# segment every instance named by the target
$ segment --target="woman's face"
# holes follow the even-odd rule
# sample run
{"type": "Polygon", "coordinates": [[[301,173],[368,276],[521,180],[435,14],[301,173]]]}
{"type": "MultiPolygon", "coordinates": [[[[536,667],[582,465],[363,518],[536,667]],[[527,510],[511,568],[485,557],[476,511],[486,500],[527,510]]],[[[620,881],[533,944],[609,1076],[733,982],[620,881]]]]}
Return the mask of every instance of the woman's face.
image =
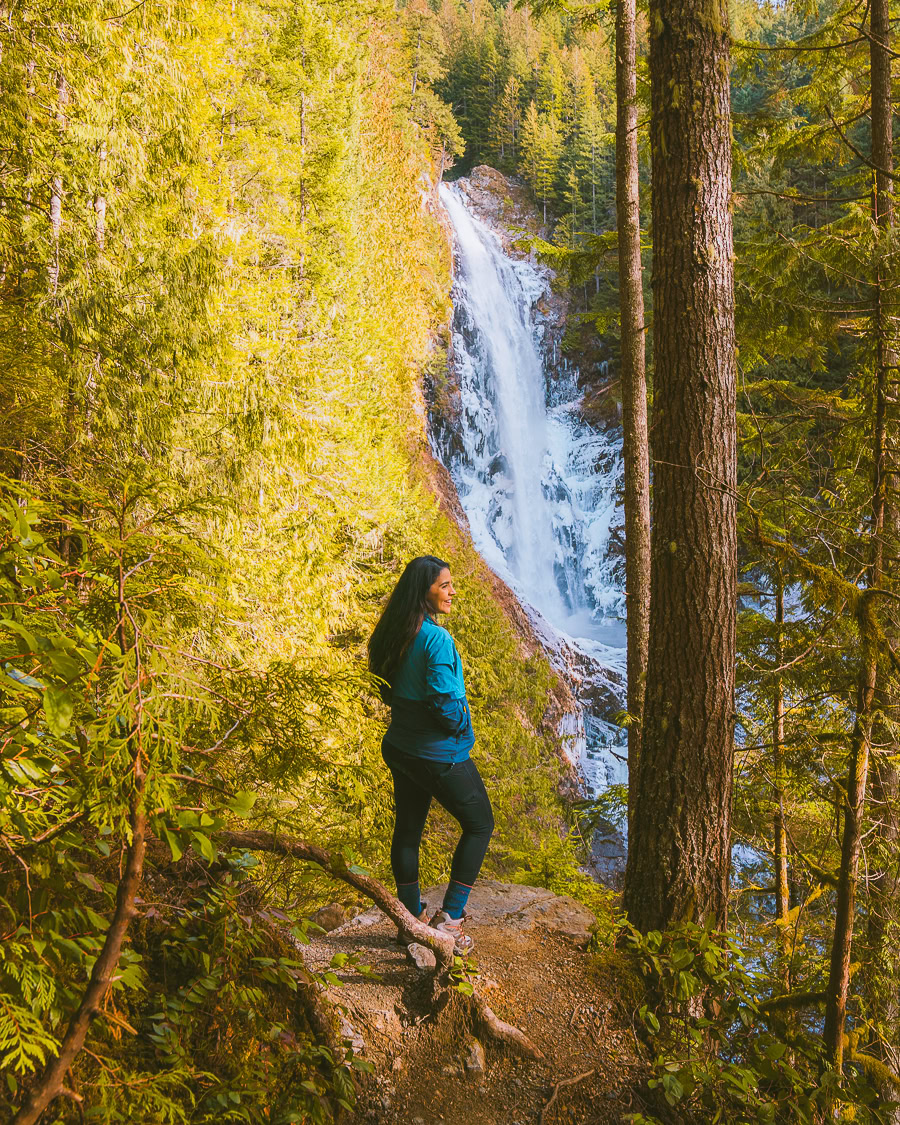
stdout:
{"type": "Polygon", "coordinates": [[[430,587],[426,596],[427,603],[432,613],[450,613],[452,604],[452,600],[455,595],[455,590],[453,586],[450,572],[448,568],[443,568],[435,581],[430,587]]]}

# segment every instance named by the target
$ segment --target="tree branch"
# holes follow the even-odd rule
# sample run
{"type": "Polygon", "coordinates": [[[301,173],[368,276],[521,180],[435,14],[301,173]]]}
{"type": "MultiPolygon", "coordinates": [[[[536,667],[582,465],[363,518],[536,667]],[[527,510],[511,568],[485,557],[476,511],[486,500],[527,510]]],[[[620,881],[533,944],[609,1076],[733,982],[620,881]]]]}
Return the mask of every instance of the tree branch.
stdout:
{"type": "Polygon", "coordinates": [[[864,155],[859,149],[846,135],[842,127],[831,112],[830,107],[826,106],[826,112],[834,127],[840,137],[847,147],[866,165],[878,173],[895,181],[900,180],[900,174],[899,174],[875,164],[872,160],[864,155]]]}
{"type": "MultiPolygon", "coordinates": [[[[453,965],[454,945],[452,937],[435,930],[414,918],[399,901],[378,881],[368,874],[348,867],[342,857],[336,857],[316,845],[290,838],[280,837],[265,831],[220,831],[214,836],[218,842],[232,847],[271,853],[313,862],[333,876],[350,884],[376,903],[395,923],[403,934],[430,948],[435,954],[438,965],[437,976],[446,976],[453,965]]],[[[475,993],[471,998],[475,1018],[485,1035],[501,1043],[518,1055],[537,1059],[543,1058],[543,1054],[521,1030],[499,1018],[482,997],[475,993]]]]}
{"type": "Polygon", "coordinates": [[[94,964],[88,984],[78,1008],[72,1017],[62,1041],[58,1055],[48,1063],[37,1085],[25,1103],[12,1120],[11,1125],[35,1125],[45,1109],[59,1096],[69,1096],[64,1081],[70,1067],[82,1049],[90,1026],[112,982],[131,919],[135,914],[134,900],[141,877],[146,846],[147,822],[140,793],[135,798],[131,815],[132,840],[128,848],[124,874],[118,885],[116,907],[100,954],[94,964]]]}
{"type": "Polygon", "coordinates": [[[430,948],[435,953],[439,970],[447,970],[453,966],[454,944],[452,936],[443,934],[419,921],[377,880],[360,869],[349,867],[342,857],[335,856],[314,844],[264,831],[226,831],[216,832],[215,839],[227,846],[255,851],[262,851],[312,862],[321,867],[331,875],[351,885],[375,902],[398,927],[403,934],[430,948]]]}
{"type": "Polygon", "coordinates": [[[822,991],[795,993],[782,995],[763,1002],[758,1005],[760,1013],[764,1014],[786,1010],[796,1009],[824,1004],[826,1000],[826,993],[822,991]]]}

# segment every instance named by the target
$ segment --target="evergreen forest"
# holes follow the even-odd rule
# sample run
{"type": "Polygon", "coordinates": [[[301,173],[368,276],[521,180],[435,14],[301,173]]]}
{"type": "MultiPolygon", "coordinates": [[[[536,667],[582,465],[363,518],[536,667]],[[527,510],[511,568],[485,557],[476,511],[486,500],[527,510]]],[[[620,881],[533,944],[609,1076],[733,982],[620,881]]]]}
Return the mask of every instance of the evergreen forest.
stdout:
{"type": "MultiPolygon", "coordinates": [[[[433,973],[416,979],[438,1054],[477,1030],[507,1107],[464,1111],[472,1125],[624,1121],[632,1125],[900,1123],[900,290],[892,111],[899,7],[886,0],[86,0],[0,0],[0,1102],[10,1125],[422,1122],[386,1099],[383,1075],[349,1028],[342,979],[383,987],[362,950],[315,961],[326,907],[349,919],[376,905],[430,956],[433,973]],[[431,435],[442,392],[454,389],[453,238],[439,189],[488,166],[527,203],[534,222],[511,233],[516,251],[551,271],[566,316],[561,348],[596,423],[622,446],[628,693],[615,715],[630,782],[594,792],[577,776],[565,723],[573,695],[509,588],[483,560],[431,435]],[[458,594],[451,620],[496,826],[481,878],[546,891],[593,914],[579,1003],[606,1006],[628,1049],[628,1101],[606,1102],[595,1062],[572,1051],[532,1104],[524,1097],[542,1018],[504,992],[504,965],[462,956],[399,903],[392,874],[393,791],[380,746],[391,715],[367,666],[366,643],[407,561],[425,554],[448,560],[458,594]],[[629,853],[615,878],[599,882],[589,863],[597,825],[615,826],[629,853]]],[[[422,843],[421,887],[448,880],[457,822],[434,808],[422,843]]],[[[430,1121],[463,1113],[442,1055],[430,1121]]],[[[534,955],[565,984],[568,964],[551,941],[534,955]]]]}

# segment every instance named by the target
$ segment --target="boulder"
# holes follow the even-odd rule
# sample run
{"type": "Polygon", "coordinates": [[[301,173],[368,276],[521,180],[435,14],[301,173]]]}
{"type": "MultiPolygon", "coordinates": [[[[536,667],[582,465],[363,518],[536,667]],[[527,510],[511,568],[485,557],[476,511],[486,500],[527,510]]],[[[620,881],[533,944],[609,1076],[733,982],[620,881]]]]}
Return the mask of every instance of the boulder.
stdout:
{"type": "Polygon", "coordinates": [[[346,919],[345,908],[339,903],[330,903],[316,911],[311,917],[312,921],[324,930],[328,932],[332,931],[343,925],[346,919]]]}
{"type": "Polygon", "coordinates": [[[465,1071],[470,1078],[480,1078],[485,1074],[486,1068],[485,1054],[484,1049],[479,1040],[473,1037],[469,1041],[468,1046],[468,1050],[465,1061],[465,1071]]]}
{"type": "MultiPolygon", "coordinates": [[[[466,908],[470,920],[468,924],[474,935],[483,926],[499,926],[523,933],[538,928],[567,937],[582,948],[590,939],[595,919],[593,915],[584,905],[567,895],[558,895],[548,889],[517,884],[510,884],[488,879],[479,879],[471,893],[466,908]]],[[[446,883],[429,889],[425,893],[429,900],[440,902],[446,889],[446,883]]]]}
{"type": "Polygon", "coordinates": [[[420,971],[424,973],[434,971],[436,967],[436,957],[433,951],[426,946],[415,942],[407,945],[406,950],[407,959],[420,971]]]}

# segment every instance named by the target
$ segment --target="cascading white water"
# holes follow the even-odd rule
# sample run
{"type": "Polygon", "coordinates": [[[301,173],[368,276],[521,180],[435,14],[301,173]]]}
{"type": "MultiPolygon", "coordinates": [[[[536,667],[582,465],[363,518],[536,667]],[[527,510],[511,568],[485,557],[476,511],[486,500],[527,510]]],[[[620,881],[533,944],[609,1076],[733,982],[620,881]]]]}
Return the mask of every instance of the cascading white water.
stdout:
{"type": "Polygon", "coordinates": [[[552,657],[565,671],[584,710],[575,723],[573,757],[580,760],[589,785],[596,790],[624,779],[621,732],[609,723],[609,711],[621,705],[624,676],[624,600],[621,555],[610,550],[612,529],[623,522],[617,500],[621,482],[621,456],[618,438],[588,425],[578,413],[580,399],[574,375],[549,379],[534,318],[534,305],[549,292],[547,278],[533,263],[511,259],[491,230],[473,214],[460,190],[443,184],[440,196],[454,226],[456,259],[452,359],[461,402],[460,418],[452,423],[433,419],[432,441],[453,476],[479,552],[517,594],[552,657]]]}

